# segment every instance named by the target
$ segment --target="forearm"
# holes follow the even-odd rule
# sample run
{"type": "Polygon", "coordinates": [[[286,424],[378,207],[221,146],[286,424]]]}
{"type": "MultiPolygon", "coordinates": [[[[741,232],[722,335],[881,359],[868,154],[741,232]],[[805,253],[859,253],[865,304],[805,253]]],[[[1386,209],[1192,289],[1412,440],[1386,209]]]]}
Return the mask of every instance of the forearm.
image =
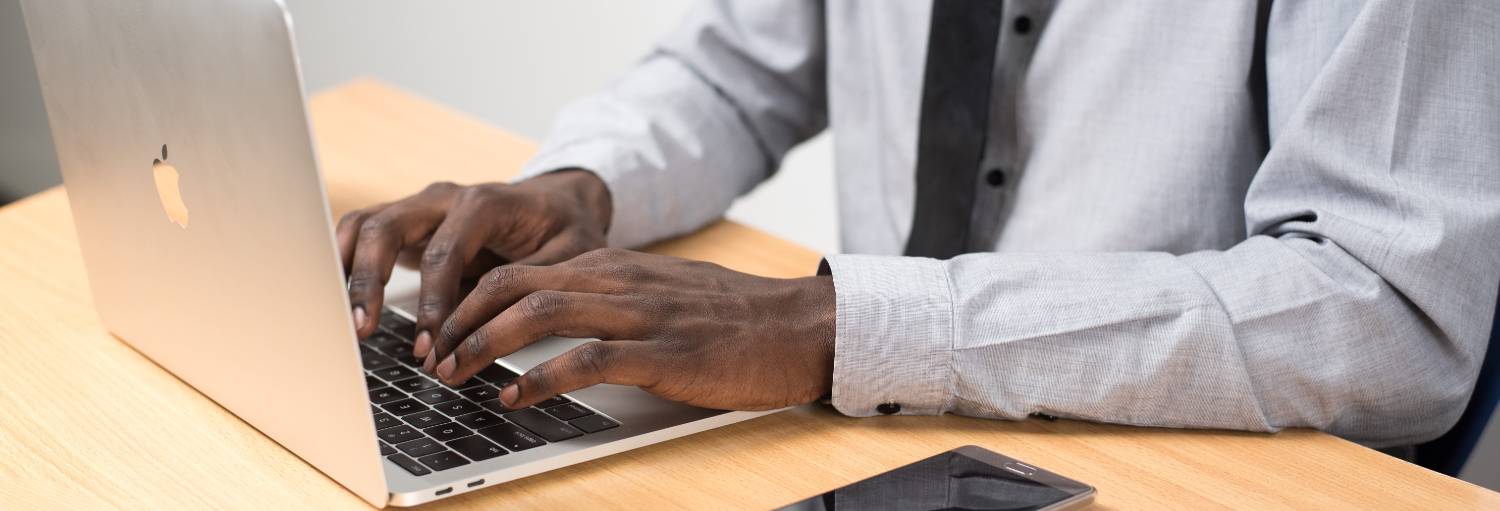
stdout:
{"type": "MultiPolygon", "coordinates": [[[[1036,412],[1082,419],[1139,425],[1272,431],[1285,427],[1313,427],[1376,445],[1410,442],[1439,434],[1462,410],[1484,340],[1478,314],[1451,334],[1435,328],[1431,318],[1378,275],[1332,243],[1256,237],[1228,251],[1174,256],[1162,253],[1033,254],[973,254],[946,261],[848,256],[830,258],[839,306],[833,402],[846,415],[874,415],[882,403],[900,403],[901,413],[932,414],[945,412],[1016,420],[1036,412]],[[875,280],[868,275],[901,268],[875,280]]],[[[1455,297],[1481,308],[1494,303],[1492,294],[1455,297]]]]}
{"type": "Polygon", "coordinates": [[[722,216],[734,199],[771,175],[788,149],[825,128],[822,3],[791,0],[744,3],[713,2],[696,5],[682,26],[662,41],[657,50],[604,92],[580,100],[562,111],[537,157],[522,172],[528,176],[568,167],[589,169],[605,180],[617,206],[610,241],[611,246],[631,247],[692,231],[722,216]]]}

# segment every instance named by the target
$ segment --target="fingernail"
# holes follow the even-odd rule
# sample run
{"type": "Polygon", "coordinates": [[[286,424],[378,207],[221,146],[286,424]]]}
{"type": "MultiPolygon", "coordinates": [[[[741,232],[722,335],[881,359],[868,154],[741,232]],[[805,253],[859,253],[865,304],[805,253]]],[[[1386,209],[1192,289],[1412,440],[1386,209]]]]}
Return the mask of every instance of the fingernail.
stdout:
{"type": "Polygon", "coordinates": [[[505,386],[500,393],[499,398],[503,404],[509,407],[518,401],[519,393],[518,386],[513,383],[505,386]]]}
{"type": "Polygon", "coordinates": [[[367,319],[365,311],[362,306],[356,306],[353,310],[354,323],[357,330],[363,330],[367,319]]]}
{"type": "Polygon", "coordinates": [[[437,366],[437,376],[443,380],[448,380],[455,368],[456,364],[455,357],[450,356],[442,360],[444,361],[437,366]]]}
{"type": "Polygon", "coordinates": [[[417,334],[413,349],[413,356],[419,358],[427,356],[431,346],[431,338],[429,333],[425,330],[417,334]]]}
{"type": "Polygon", "coordinates": [[[425,373],[430,374],[434,374],[434,367],[436,363],[436,356],[429,356],[425,358],[422,369],[425,373]]]}

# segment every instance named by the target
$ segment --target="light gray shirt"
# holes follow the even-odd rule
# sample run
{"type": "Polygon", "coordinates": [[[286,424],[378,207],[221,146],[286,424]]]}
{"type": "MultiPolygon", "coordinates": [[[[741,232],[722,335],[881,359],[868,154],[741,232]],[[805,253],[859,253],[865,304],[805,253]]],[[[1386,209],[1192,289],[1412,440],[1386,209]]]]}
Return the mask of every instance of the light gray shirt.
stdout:
{"type": "Polygon", "coordinates": [[[1485,0],[1278,0],[1265,11],[1256,1],[1005,1],[985,161],[975,166],[974,252],[948,260],[900,257],[913,219],[916,147],[930,2],[750,0],[699,3],[681,27],[613,86],[566,108],[526,175],[568,167],[591,168],[607,182],[616,205],[610,243],[631,247],[700,228],[773,172],[788,149],[827,128],[834,131],[843,255],[828,255],[838,298],[833,403],[843,414],[866,416],[899,408],[901,414],[956,414],[1017,420],[1033,413],[1135,425],[1273,431],[1286,427],[1314,427],[1374,446],[1415,443],[1445,432],[1465,407],[1485,349],[1500,278],[1500,3],[1485,0]],[[1003,184],[991,186],[984,174],[1003,168],[1003,184]],[[1023,34],[1014,20],[1024,15],[1031,26],[1023,34]]]}

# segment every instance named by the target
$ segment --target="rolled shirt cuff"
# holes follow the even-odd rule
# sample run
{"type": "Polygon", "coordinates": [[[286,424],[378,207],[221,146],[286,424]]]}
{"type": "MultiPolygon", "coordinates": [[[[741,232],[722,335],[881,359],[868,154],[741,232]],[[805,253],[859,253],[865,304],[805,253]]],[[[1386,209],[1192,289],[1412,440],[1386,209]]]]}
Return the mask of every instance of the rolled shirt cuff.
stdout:
{"type": "Polygon", "coordinates": [[[837,306],[832,405],[843,414],[862,417],[885,414],[936,415],[949,409],[953,380],[954,301],[947,269],[941,260],[923,258],[857,255],[833,255],[824,260],[834,279],[837,306]]]}

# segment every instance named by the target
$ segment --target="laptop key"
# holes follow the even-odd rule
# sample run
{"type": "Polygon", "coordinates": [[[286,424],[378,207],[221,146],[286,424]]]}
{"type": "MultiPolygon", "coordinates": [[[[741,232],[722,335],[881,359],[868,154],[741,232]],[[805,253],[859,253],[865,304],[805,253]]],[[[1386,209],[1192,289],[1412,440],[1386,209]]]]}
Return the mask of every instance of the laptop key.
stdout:
{"type": "Polygon", "coordinates": [[[480,411],[470,414],[459,416],[454,419],[459,423],[471,429],[481,429],[500,424],[504,421],[493,413],[486,411],[480,411]]]}
{"type": "Polygon", "coordinates": [[[398,390],[388,387],[383,387],[369,391],[369,401],[375,404],[384,404],[404,398],[406,395],[398,390]]]}
{"type": "Polygon", "coordinates": [[[601,415],[589,415],[570,421],[570,424],[587,433],[594,433],[620,426],[617,422],[601,415]]]}
{"type": "Polygon", "coordinates": [[[451,417],[469,414],[481,410],[478,406],[461,399],[438,404],[433,408],[451,417]]]}
{"type": "Polygon", "coordinates": [[[407,398],[381,405],[385,411],[397,416],[404,416],[428,410],[427,406],[413,399],[407,398]]]}
{"type": "Polygon", "coordinates": [[[520,451],[544,445],[545,441],[520,427],[513,424],[506,423],[501,425],[476,431],[480,434],[492,440],[511,451],[520,451]]]}
{"type": "Polygon", "coordinates": [[[394,454],[399,451],[387,444],[383,442],[376,442],[379,444],[380,454],[383,456],[394,454]]]}
{"type": "Polygon", "coordinates": [[[499,389],[493,386],[487,385],[483,386],[477,386],[459,391],[463,396],[471,401],[480,402],[493,399],[498,399],[499,389]]]}
{"type": "Polygon", "coordinates": [[[365,345],[379,350],[387,347],[404,344],[406,341],[396,336],[386,332],[378,331],[363,341],[365,345]]]}
{"type": "Polygon", "coordinates": [[[372,371],[370,372],[377,377],[388,382],[392,382],[404,380],[416,376],[416,373],[405,367],[397,365],[372,371]]]}
{"type": "Polygon", "coordinates": [[[446,450],[442,452],[421,457],[417,459],[425,465],[436,471],[440,471],[449,469],[468,464],[470,462],[454,452],[446,450]]]}
{"type": "Polygon", "coordinates": [[[592,411],[576,403],[569,403],[550,408],[546,410],[547,414],[564,421],[568,421],[594,413],[592,411]]]}
{"type": "Polygon", "coordinates": [[[475,375],[480,378],[491,383],[497,383],[512,380],[520,375],[496,364],[491,364],[475,375]]]}
{"type": "Polygon", "coordinates": [[[407,341],[413,341],[415,337],[415,324],[412,322],[391,312],[386,312],[382,314],[380,324],[381,328],[407,341]]]}
{"type": "Polygon", "coordinates": [[[391,461],[406,470],[414,476],[423,476],[431,473],[431,471],[411,458],[403,454],[398,453],[387,456],[387,459],[391,461]]]}
{"type": "Polygon", "coordinates": [[[557,420],[536,409],[525,409],[505,414],[504,418],[519,425],[551,442],[557,442],[583,435],[579,430],[567,424],[557,420]]]}
{"type": "Polygon", "coordinates": [[[393,366],[397,364],[395,360],[380,354],[377,353],[361,357],[363,368],[370,371],[393,366]]]}
{"type": "Polygon", "coordinates": [[[532,406],[537,408],[544,409],[550,408],[571,402],[573,401],[565,396],[558,395],[538,403],[532,406]]]}
{"type": "Polygon", "coordinates": [[[393,383],[394,386],[406,392],[416,392],[433,388],[438,387],[438,384],[424,377],[416,377],[398,381],[393,383]]]}
{"type": "Polygon", "coordinates": [[[387,413],[381,412],[374,415],[374,421],[377,430],[385,429],[391,427],[397,426],[401,424],[400,420],[387,413]]]}
{"type": "Polygon", "coordinates": [[[413,322],[397,313],[389,307],[382,307],[380,321],[379,325],[384,328],[398,328],[406,326],[414,326],[413,322]]]}
{"type": "Polygon", "coordinates": [[[395,427],[377,431],[377,435],[383,441],[389,444],[399,444],[422,437],[421,433],[415,429],[405,425],[395,427]]]}
{"type": "Polygon", "coordinates": [[[479,436],[473,435],[447,442],[448,446],[468,458],[475,461],[481,461],[503,455],[507,453],[505,449],[479,436]]]}
{"type": "Polygon", "coordinates": [[[423,430],[426,434],[440,441],[449,441],[473,434],[466,428],[454,423],[449,423],[431,427],[423,430]]]}
{"type": "Polygon", "coordinates": [[[444,384],[445,387],[458,390],[467,389],[475,387],[488,385],[486,382],[478,378],[471,378],[455,386],[448,386],[444,384]]]}
{"type": "Polygon", "coordinates": [[[368,390],[372,390],[379,387],[384,387],[385,383],[381,380],[373,376],[366,375],[365,379],[366,385],[368,390]]]}
{"type": "Polygon", "coordinates": [[[503,414],[512,412],[517,410],[506,406],[497,399],[485,401],[480,403],[481,406],[497,414],[503,414]]]}
{"type": "Polygon", "coordinates": [[[423,437],[394,446],[409,456],[418,457],[437,453],[445,451],[444,445],[432,439],[423,437]]]}
{"type": "Polygon", "coordinates": [[[412,397],[431,405],[454,400],[459,398],[459,396],[448,390],[439,387],[413,393],[412,397]]]}
{"type": "Polygon", "coordinates": [[[412,350],[412,346],[404,344],[397,345],[379,350],[382,353],[395,359],[405,365],[413,367],[421,367],[422,363],[414,358],[412,350]]]}
{"type": "Polygon", "coordinates": [[[442,424],[449,422],[448,418],[432,410],[426,410],[406,416],[401,419],[418,428],[425,428],[442,424]]]}

